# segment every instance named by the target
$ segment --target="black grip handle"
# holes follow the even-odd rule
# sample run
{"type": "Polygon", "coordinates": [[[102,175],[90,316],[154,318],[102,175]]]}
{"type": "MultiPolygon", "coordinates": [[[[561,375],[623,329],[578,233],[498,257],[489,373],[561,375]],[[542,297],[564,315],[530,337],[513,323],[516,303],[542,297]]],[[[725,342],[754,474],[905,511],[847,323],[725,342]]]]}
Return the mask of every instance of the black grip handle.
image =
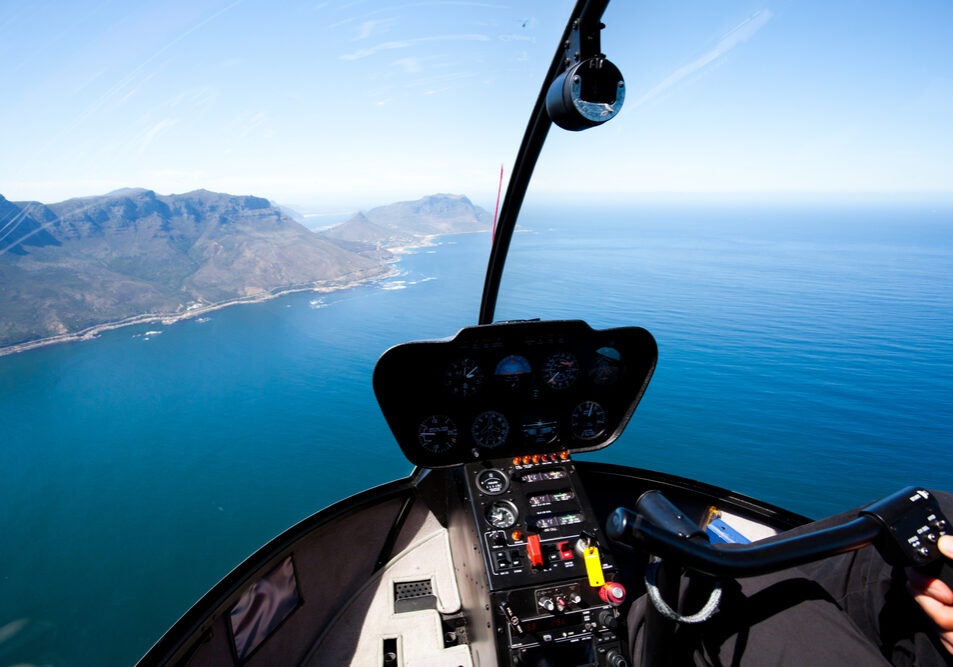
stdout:
{"type": "Polygon", "coordinates": [[[919,568],[918,571],[927,576],[941,580],[953,591],[953,563],[947,557],[941,557],[928,564],[919,568]]]}

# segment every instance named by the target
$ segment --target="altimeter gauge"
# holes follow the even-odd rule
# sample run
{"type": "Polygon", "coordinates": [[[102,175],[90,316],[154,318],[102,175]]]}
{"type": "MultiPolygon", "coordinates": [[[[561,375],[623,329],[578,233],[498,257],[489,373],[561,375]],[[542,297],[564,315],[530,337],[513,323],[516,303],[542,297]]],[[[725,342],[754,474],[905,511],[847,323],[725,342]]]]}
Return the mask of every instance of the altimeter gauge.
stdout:
{"type": "Polygon", "coordinates": [[[599,403],[589,400],[581,403],[574,408],[571,414],[571,429],[574,436],[580,440],[589,441],[597,439],[606,431],[606,414],[604,409],[599,403]]]}
{"type": "Polygon", "coordinates": [[[509,424],[504,415],[499,412],[491,410],[481,413],[474,419],[471,430],[471,434],[475,443],[479,446],[486,448],[493,448],[497,447],[505,442],[509,433],[509,424]]]}
{"type": "Polygon", "coordinates": [[[450,417],[443,415],[431,415],[422,421],[418,428],[418,443],[426,450],[436,454],[444,453],[452,449],[457,444],[457,426],[450,417]]]}
{"type": "Polygon", "coordinates": [[[578,363],[575,357],[569,352],[557,352],[546,359],[542,368],[543,380],[546,385],[554,389],[563,389],[570,386],[577,378],[579,371],[578,363]]]}
{"type": "Polygon", "coordinates": [[[484,373],[477,362],[468,358],[463,358],[451,363],[445,372],[444,383],[453,395],[463,398],[469,397],[481,387],[484,379],[484,373]]]}

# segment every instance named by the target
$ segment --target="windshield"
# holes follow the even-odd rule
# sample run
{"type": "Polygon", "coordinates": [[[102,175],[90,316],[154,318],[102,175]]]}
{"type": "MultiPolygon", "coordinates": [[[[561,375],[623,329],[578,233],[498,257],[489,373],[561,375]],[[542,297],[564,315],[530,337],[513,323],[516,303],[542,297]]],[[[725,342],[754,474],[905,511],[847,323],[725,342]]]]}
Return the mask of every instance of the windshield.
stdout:
{"type": "MultiPolygon", "coordinates": [[[[41,4],[15,0],[0,6],[0,77],[5,91],[0,178],[0,481],[10,509],[3,517],[0,664],[127,664],[134,661],[197,599],[248,554],[293,523],[350,494],[410,473],[375,403],[370,380],[374,362],[389,346],[408,340],[447,336],[476,321],[502,164],[504,192],[530,109],[573,3],[388,2],[229,2],[41,4]]],[[[638,324],[654,332],[660,347],[657,373],[623,438],[593,459],[656,469],[724,486],[814,516],[870,501],[908,483],[949,486],[951,434],[951,211],[953,59],[944,29],[953,17],[939,2],[880,7],[810,3],[677,3],[670,6],[617,2],[605,13],[602,49],[626,76],[626,105],[611,123],[578,134],[552,129],[525,202],[502,284],[496,318],[581,318],[598,327],[638,324]]]]}

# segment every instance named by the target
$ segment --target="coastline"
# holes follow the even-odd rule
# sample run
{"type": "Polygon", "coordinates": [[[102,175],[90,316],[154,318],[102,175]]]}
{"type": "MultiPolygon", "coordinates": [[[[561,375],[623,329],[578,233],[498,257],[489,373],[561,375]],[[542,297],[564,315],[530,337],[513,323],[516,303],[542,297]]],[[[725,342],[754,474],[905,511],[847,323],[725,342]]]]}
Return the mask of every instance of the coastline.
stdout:
{"type": "MultiPolygon", "coordinates": [[[[120,320],[98,324],[79,331],[62,334],[11,345],[0,348],[0,357],[14,354],[52,345],[96,339],[103,332],[129,326],[153,323],[170,325],[180,321],[194,318],[235,305],[258,303],[274,299],[289,294],[303,292],[328,293],[350,289],[375,281],[390,277],[400,272],[391,263],[381,264],[377,272],[348,280],[343,276],[339,278],[283,288],[257,295],[238,298],[197,307],[193,307],[183,312],[159,313],[147,313],[133,316],[120,320]]],[[[425,245],[430,245],[431,237],[427,237],[425,245]]],[[[418,246],[404,246],[405,251],[418,246]]]]}

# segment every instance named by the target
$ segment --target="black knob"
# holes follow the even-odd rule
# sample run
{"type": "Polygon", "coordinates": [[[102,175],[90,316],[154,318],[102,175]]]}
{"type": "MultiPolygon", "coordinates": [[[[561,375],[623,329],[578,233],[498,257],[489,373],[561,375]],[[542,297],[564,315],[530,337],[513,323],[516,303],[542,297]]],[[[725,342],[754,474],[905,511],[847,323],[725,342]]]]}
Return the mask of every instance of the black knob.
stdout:
{"type": "Polygon", "coordinates": [[[610,667],[628,667],[628,660],[617,650],[613,649],[608,652],[606,656],[606,664],[610,667]]]}
{"type": "Polygon", "coordinates": [[[599,624],[611,631],[615,632],[618,628],[618,618],[609,610],[604,610],[599,613],[598,618],[599,624]]]}

